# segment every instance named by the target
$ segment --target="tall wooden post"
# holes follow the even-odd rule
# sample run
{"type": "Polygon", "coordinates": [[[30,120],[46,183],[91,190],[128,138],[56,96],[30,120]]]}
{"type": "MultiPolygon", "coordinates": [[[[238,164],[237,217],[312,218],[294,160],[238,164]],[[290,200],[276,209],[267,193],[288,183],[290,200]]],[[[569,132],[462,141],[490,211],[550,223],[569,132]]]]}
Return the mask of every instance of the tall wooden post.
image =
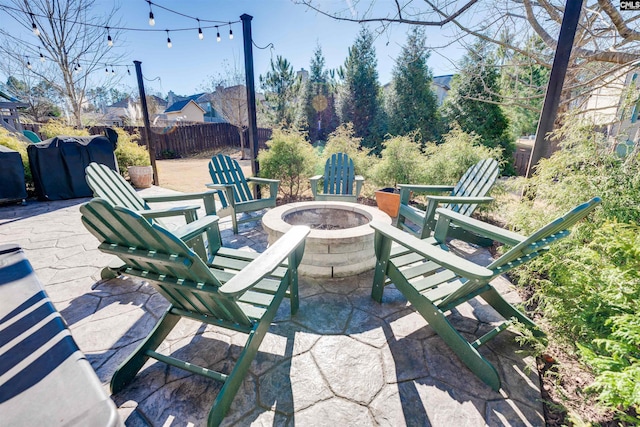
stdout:
{"type": "Polygon", "coordinates": [[[159,186],[159,179],[156,164],[155,148],[151,141],[151,130],[146,97],[142,75],[141,68],[141,61],[134,61],[141,104],[145,129],[144,135],[145,141],[150,157],[150,161],[153,171],[153,184],[159,186]]]}
{"type": "MultiPolygon", "coordinates": [[[[244,55],[245,67],[245,76],[247,96],[248,122],[248,131],[249,143],[251,154],[252,174],[257,177],[259,174],[259,164],[257,159],[258,153],[258,139],[255,90],[253,57],[252,44],[252,36],[251,25],[252,15],[244,14],[240,16],[243,26],[244,55]]],[[[254,186],[254,194],[256,198],[260,198],[260,190],[259,186],[254,186]]]]}
{"type": "Polygon", "coordinates": [[[551,143],[547,138],[548,133],[553,130],[565,77],[580,16],[583,0],[566,0],[565,8],[553,63],[542,109],[526,175],[530,178],[534,169],[540,159],[550,157],[553,151],[551,143]]]}

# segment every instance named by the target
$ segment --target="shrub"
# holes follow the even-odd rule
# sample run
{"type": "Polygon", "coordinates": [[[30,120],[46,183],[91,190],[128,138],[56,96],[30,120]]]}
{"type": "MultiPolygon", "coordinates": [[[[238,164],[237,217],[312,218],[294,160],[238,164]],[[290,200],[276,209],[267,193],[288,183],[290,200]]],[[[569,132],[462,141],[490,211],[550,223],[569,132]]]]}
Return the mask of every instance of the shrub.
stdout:
{"type": "Polygon", "coordinates": [[[347,123],[339,126],[335,131],[330,134],[322,152],[323,158],[321,161],[321,170],[324,171],[324,163],[332,154],[342,152],[347,154],[354,162],[355,173],[366,178],[371,178],[373,168],[376,158],[373,156],[369,156],[366,152],[361,149],[361,138],[356,137],[354,131],[352,123],[347,123]]]}
{"type": "Polygon", "coordinates": [[[28,158],[27,149],[28,143],[22,141],[14,136],[7,130],[0,126],[0,144],[12,150],[17,151],[20,155],[22,160],[25,176],[25,180],[28,187],[33,187],[33,180],[31,172],[28,158]]]}
{"type": "Polygon", "coordinates": [[[150,160],[148,152],[145,147],[138,145],[140,138],[138,131],[132,135],[120,128],[114,128],[118,135],[118,142],[115,154],[119,170],[121,175],[126,176],[128,166],[146,166],[150,165],[150,160]]]}
{"type": "Polygon", "coordinates": [[[267,178],[280,180],[279,189],[287,201],[299,197],[303,191],[307,189],[309,184],[309,178],[313,173],[317,158],[313,148],[303,133],[293,130],[274,129],[271,139],[267,143],[268,150],[261,150],[258,156],[260,167],[260,175],[267,178]]]}
{"type": "Polygon", "coordinates": [[[395,186],[400,183],[419,183],[423,181],[424,171],[424,166],[426,159],[420,150],[420,142],[415,133],[409,135],[392,137],[384,141],[380,161],[376,164],[373,176],[375,182],[381,186],[395,186]]]}
{"type": "Polygon", "coordinates": [[[60,136],[89,136],[88,130],[84,128],[80,129],[77,129],[71,126],[66,125],[63,121],[59,120],[52,120],[47,123],[43,125],[39,128],[39,132],[44,139],[60,136]]]}
{"type": "Polygon", "coordinates": [[[424,167],[422,184],[436,184],[451,185],[456,184],[469,167],[481,160],[488,158],[501,159],[500,148],[489,148],[483,145],[479,136],[474,133],[465,133],[458,126],[443,136],[444,143],[440,144],[429,143],[425,149],[425,154],[428,158],[424,167]]]}

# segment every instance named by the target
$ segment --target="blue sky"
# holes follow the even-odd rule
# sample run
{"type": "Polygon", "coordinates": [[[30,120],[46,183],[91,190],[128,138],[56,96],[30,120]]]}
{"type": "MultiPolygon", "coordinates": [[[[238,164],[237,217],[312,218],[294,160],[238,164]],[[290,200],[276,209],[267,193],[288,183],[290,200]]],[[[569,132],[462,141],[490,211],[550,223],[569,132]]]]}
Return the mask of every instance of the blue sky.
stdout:
{"type": "MultiPolygon", "coordinates": [[[[158,0],[157,4],[203,20],[238,21],[243,12],[253,16],[252,27],[254,46],[254,60],[256,79],[269,70],[269,60],[279,55],[288,59],[296,70],[309,69],[309,63],[316,45],[321,44],[328,68],[336,68],[343,63],[360,27],[357,23],[341,22],[321,15],[289,0],[217,0],[193,0],[184,2],[158,0]],[[263,47],[271,43],[274,48],[258,49],[255,45],[263,47]]],[[[223,62],[243,64],[242,23],[232,24],[234,39],[229,41],[227,26],[220,28],[221,42],[216,42],[216,29],[203,29],[204,39],[199,41],[197,31],[170,32],[173,48],[167,48],[165,32],[144,32],[124,31],[114,38],[114,54],[122,55],[122,63],[133,64],[133,60],[141,60],[143,73],[147,79],[160,78],[147,84],[149,90],[166,94],[169,90],[185,95],[199,92],[208,77],[223,72],[223,62]]],[[[120,7],[116,15],[122,27],[163,29],[197,27],[197,22],[155,7],[153,11],[156,23],[154,27],[148,25],[149,5],[145,0],[127,0],[120,3],[103,0],[96,0],[96,13],[103,13],[115,5],[120,7]]],[[[384,84],[390,81],[394,62],[405,40],[408,26],[397,26],[376,37],[376,49],[380,82],[384,84]]],[[[435,75],[448,74],[455,72],[454,64],[463,54],[460,48],[451,47],[432,54],[429,63],[435,75]]],[[[430,26],[427,30],[428,41],[435,45],[445,43],[443,29],[430,26]]],[[[121,86],[133,88],[136,84],[132,66],[132,75],[127,77],[125,69],[118,69],[123,75],[121,86]]],[[[346,1],[326,1],[327,7],[344,8],[346,1]]],[[[31,36],[29,30],[19,29],[25,39],[31,36]]],[[[213,24],[202,22],[202,27],[213,24]]]]}

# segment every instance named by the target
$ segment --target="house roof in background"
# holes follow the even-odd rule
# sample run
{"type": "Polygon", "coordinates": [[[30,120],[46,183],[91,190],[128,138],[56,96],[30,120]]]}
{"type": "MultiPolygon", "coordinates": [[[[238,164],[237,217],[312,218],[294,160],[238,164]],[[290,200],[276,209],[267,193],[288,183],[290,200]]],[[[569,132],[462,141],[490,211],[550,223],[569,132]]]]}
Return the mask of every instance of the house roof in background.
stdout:
{"type": "MultiPolygon", "coordinates": [[[[132,103],[138,102],[136,98],[135,101],[132,97],[127,97],[109,106],[109,108],[127,108],[130,101],[132,103]]],[[[147,95],[147,98],[151,98],[157,103],[160,108],[167,108],[167,101],[157,96],[153,95],[147,95]]]]}
{"type": "Polygon", "coordinates": [[[433,84],[440,86],[448,90],[450,89],[450,85],[453,75],[443,75],[441,76],[437,76],[433,77],[433,84]]]}
{"type": "Polygon", "coordinates": [[[193,103],[196,107],[205,112],[193,99],[188,99],[176,102],[170,106],[164,111],[165,113],[176,112],[182,111],[189,103],[193,103]]]}

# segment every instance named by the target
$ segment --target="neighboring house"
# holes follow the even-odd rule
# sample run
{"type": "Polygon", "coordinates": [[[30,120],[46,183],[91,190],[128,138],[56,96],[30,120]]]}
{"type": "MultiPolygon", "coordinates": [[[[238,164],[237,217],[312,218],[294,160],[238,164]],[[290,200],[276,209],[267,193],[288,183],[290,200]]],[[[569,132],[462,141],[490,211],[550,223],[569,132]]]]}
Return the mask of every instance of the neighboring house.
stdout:
{"type": "Polygon", "coordinates": [[[204,115],[206,111],[192,99],[179,101],[174,103],[167,108],[164,113],[169,121],[205,122],[204,115]]]}
{"type": "Polygon", "coordinates": [[[450,89],[450,86],[453,75],[442,75],[433,77],[432,88],[436,95],[437,99],[437,105],[440,106],[443,104],[444,100],[447,96],[450,89]]]}
{"type": "Polygon", "coordinates": [[[631,148],[640,141],[640,122],[639,118],[640,108],[640,64],[637,64],[607,79],[602,86],[591,92],[583,106],[584,115],[600,128],[613,141],[631,148]]]}
{"type": "Polygon", "coordinates": [[[12,96],[7,92],[3,90],[0,90],[0,125],[1,125],[9,130],[14,132],[22,130],[22,126],[20,123],[18,112],[18,108],[24,108],[28,107],[28,104],[22,102],[18,99],[12,96]]]}

